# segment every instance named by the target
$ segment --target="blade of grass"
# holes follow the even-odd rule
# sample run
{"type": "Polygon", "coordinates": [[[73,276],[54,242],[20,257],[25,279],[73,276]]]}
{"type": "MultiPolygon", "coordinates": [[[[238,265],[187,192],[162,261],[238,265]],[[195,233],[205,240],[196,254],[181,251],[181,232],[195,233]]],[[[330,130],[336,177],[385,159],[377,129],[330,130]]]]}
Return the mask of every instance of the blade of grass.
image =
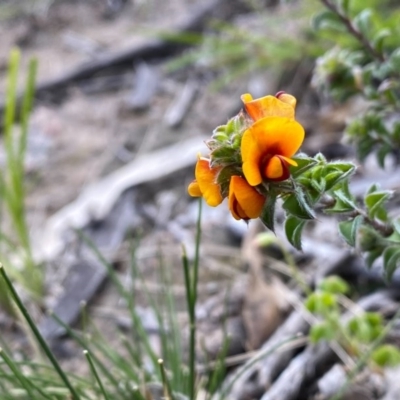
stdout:
{"type": "Polygon", "coordinates": [[[79,236],[94,254],[106,269],[109,276],[121,296],[127,303],[131,318],[134,323],[134,327],[138,333],[146,351],[151,360],[153,364],[154,370],[158,372],[158,359],[156,355],[151,347],[147,334],[144,328],[139,315],[135,312],[134,306],[131,294],[127,291],[123,285],[112,267],[109,263],[103,256],[99,250],[89,238],[80,231],[76,231],[79,236]]]}
{"type": "Polygon", "coordinates": [[[182,263],[184,272],[186,291],[187,304],[189,317],[189,331],[190,329],[189,338],[189,399],[195,400],[196,388],[196,323],[195,309],[197,300],[197,293],[198,273],[200,253],[201,233],[202,200],[199,198],[199,206],[198,217],[196,225],[195,254],[193,262],[193,271],[191,275],[189,261],[186,254],[185,248],[183,246],[182,263]]]}
{"type": "Polygon", "coordinates": [[[46,355],[56,371],[65,385],[69,390],[73,399],[76,400],[80,400],[80,397],[73,386],[71,384],[67,376],[62,369],[57,360],[44,339],[21,300],[8,276],[4,269],[3,265],[0,264],[0,274],[4,280],[9,291],[15,303],[25,319],[37,340],[40,346],[46,355]]]}
{"type": "Polygon", "coordinates": [[[83,353],[85,356],[88,362],[92,373],[102,393],[105,400],[111,400],[111,398],[110,398],[105,390],[104,386],[97,371],[94,363],[88,350],[84,350],[83,353]]]}
{"type": "Polygon", "coordinates": [[[164,395],[164,399],[169,400],[173,400],[172,392],[171,389],[170,384],[167,378],[166,373],[164,366],[164,363],[162,359],[159,359],[158,362],[162,379],[163,391],[164,395]]]}
{"type": "MultiPolygon", "coordinates": [[[[83,339],[80,335],[75,332],[66,324],[54,313],[50,313],[51,317],[61,326],[65,329],[68,335],[72,338],[83,348],[91,348],[87,340],[83,339]]],[[[92,359],[101,370],[102,372],[113,385],[118,389],[119,385],[119,381],[113,376],[107,367],[102,363],[98,357],[92,354],[92,359]]]]}

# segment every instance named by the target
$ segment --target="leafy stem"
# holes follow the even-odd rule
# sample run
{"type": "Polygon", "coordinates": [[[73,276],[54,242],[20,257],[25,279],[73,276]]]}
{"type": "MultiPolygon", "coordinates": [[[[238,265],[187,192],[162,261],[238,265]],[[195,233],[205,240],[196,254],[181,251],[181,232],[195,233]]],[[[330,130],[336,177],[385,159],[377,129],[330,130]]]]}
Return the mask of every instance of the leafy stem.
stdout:
{"type": "Polygon", "coordinates": [[[337,16],[345,26],[350,34],[358,40],[370,54],[374,58],[382,62],[386,61],[384,55],[375,50],[369,41],[361,31],[354,25],[352,21],[347,15],[340,11],[338,7],[329,0],[320,0],[322,4],[323,4],[337,16]]]}

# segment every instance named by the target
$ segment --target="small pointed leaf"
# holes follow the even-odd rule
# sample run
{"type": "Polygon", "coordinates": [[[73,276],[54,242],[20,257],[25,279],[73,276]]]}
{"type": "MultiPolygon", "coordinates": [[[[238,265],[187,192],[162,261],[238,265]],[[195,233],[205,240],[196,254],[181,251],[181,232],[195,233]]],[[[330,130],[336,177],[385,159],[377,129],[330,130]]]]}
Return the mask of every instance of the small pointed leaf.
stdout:
{"type": "Polygon", "coordinates": [[[261,214],[260,217],[261,220],[267,228],[273,232],[274,232],[275,211],[275,207],[277,199],[277,196],[271,193],[267,196],[267,199],[265,203],[261,214]]]}
{"type": "Polygon", "coordinates": [[[387,280],[390,281],[397,267],[399,266],[400,262],[400,246],[390,246],[385,249],[383,253],[383,264],[387,280]]]}
{"type": "Polygon", "coordinates": [[[301,250],[301,241],[302,231],[307,221],[299,219],[293,216],[288,216],[288,217],[285,222],[285,231],[287,238],[289,241],[296,249],[301,250]]]}
{"type": "Polygon", "coordinates": [[[362,223],[364,218],[360,215],[349,221],[345,221],[341,222],[338,224],[339,230],[340,233],[343,238],[350,246],[355,247],[356,245],[356,240],[358,229],[362,223]]]}

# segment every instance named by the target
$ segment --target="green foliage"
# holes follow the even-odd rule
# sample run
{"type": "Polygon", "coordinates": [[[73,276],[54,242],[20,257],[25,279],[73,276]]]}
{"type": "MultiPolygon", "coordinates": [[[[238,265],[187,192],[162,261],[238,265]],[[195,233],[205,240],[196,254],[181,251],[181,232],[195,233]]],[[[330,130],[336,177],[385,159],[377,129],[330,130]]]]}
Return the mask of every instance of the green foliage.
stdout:
{"type": "MultiPolygon", "coordinates": [[[[4,144],[6,156],[6,163],[5,168],[0,176],[0,192],[1,202],[0,207],[4,208],[11,221],[12,232],[0,232],[0,253],[6,261],[11,254],[18,255],[19,263],[11,266],[10,272],[13,278],[19,281],[30,294],[37,300],[41,300],[43,288],[43,272],[40,265],[35,264],[32,254],[29,233],[26,219],[25,200],[25,157],[28,135],[29,119],[34,97],[34,92],[37,63],[35,59],[30,60],[23,98],[19,99],[17,94],[18,74],[20,59],[20,52],[15,49],[10,54],[7,79],[6,97],[4,113],[4,144]],[[17,129],[17,121],[19,121],[19,129],[17,129]]],[[[6,301],[1,294],[3,303],[6,301]]]]}
{"type": "Polygon", "coordinates": [[[350,289],[346,281],[345,281],[340,277],[333,275],[323,279],[318,285],[318,288],[323,291],[326,292],[333,294],[346,294],[348,293],[350,289]]]}
{"type": "Polygon", "coordinates": [[[330,276],[322,280],[318,285],[317,289],[308,296],[304,304],[308,311],[314,314],[317,318],[310,328],[310,339],[312,343],[317,343],[321,341],[337,342],[351,355],[357,357],[361,357],[367,354],[365,362],[370,363],[372,362],[380,366],[394,366],[400,364],[400,352],[396,347],[380,343],[386,334],[385,329],[385,323],[380,313],[372,312],[359,312],[354,316],[349,319],[342,318],[342,311],[340,304],[349,304],[351,300],[341,301],[344,295],[349,292],[349,288],[346,282],[339,277],[335,276],[330,276]]]}
{"type": "Polygon", "coordinates": [[[371,153],[375,153],[380,165],[383,166],[387,156],[400,148],[400,123],[399,119],[400,101],[399,89],[400,85],[399,65],[400,61],[400,10],[388,1],[377,1],[363,2],[359,0],[346,1],[332,0],[320,0],[327,8],[314,18],[313,26],[320,36],[329,40],[335,45],[318,59],[313,78],[313,84],[336,100],[342,102],[357,95],[365,100],[366,110],[362,113],[357,115],[349,124],[346,130],[348,139],[355,144],[358,157],[362,161],[371,153]]]}
{"type": "Polygon", "coordinates": [[[383,367],[392,367],[396,366],[400,364],[400,350],[394,345],[387,344],[378,347],[372,354],[372,359],[378,366],[383,367]]]}

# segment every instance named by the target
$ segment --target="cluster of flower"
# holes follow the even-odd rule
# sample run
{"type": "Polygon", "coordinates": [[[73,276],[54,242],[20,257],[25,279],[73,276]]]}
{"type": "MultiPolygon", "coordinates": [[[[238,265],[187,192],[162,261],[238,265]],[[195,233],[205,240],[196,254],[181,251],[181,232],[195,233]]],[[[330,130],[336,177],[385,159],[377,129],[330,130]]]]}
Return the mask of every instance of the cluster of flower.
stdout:
{"type": "Polygon", "coordinates": [[[229,208],[234,218],[246,220],[259,217],[262,211],[268,195],[269,188],[276,183],[284,181],[290,178],[290,166],[298,166],[295,160],[291,159],[299,149],[304,139],[304,130],[301,124],[295,120],[296,99],[292,96],[283,92],[279,92],[274,96],[267,96],[254,100],[250,94],[245,94],[241,96],[244,106],[245,112],[242,111],[225,125],[215,129],[211,138],[206,144],[210,150],[209,158],[198,156],[195,172],[195,179],[188,187],[189,194],[194,197],[203,197],[208,205],[215,207],[222,203],[224,198],[228,196],[229,208]]]}

